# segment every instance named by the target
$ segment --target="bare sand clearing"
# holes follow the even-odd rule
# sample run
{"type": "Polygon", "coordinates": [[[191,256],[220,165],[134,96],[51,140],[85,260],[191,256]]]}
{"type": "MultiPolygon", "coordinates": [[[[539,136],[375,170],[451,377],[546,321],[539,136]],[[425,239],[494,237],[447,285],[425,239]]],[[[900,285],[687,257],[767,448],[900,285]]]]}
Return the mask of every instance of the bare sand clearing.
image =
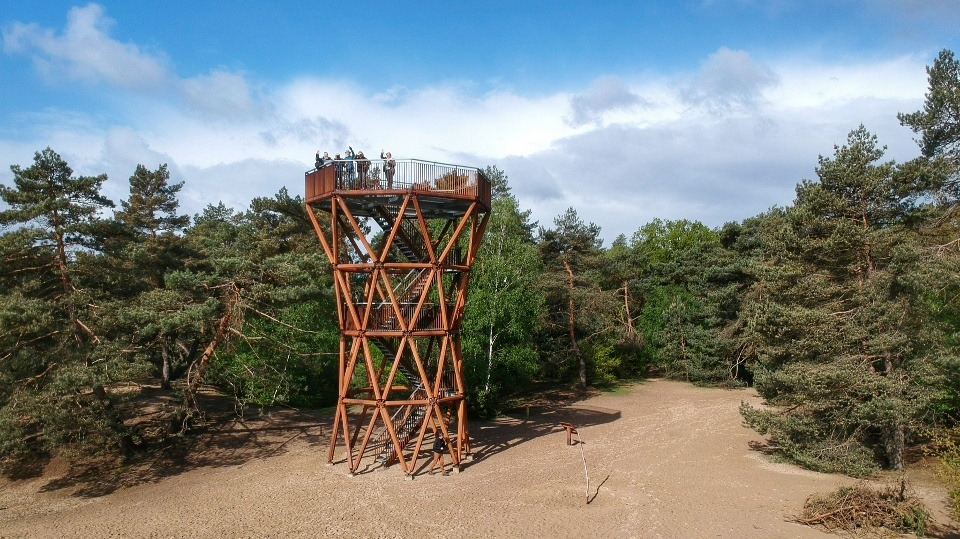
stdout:
{"type": "MultiPolygon", "coordinates": [[[[774,462],[750,447],[763,439],[742,425],[737,409],[741,401],[758,402],[754,392],[706,389],[669,381],[651,381],[614,394],[603,394],[559,408],[542,407],[490,422],[473,422],[475,458],[458,474],[406,478],[398,466],[349,477],[345,464],[324,464],[329,433],[326,417],[290,411],[231,423],[203,436],[191,453],[158,457],[151,465],[117,476],[74,478],[50,470],[41,478],[5,484],[0,492],[0,537],[431,537],[664,537],[795,538],[828,536],[821,531],[788,521],[799,511],[806,496],[852,482],[849,478],[806,471],[774,462]],[[568,446],[558,421],[569,421],[580,427],[591,480],[588,503],[579,446],[568,446]]],[[[915,485],[938,515],[937,535],[946,537],[959,531],[945,516],[945,493],[931,482],[915,485]]]]}

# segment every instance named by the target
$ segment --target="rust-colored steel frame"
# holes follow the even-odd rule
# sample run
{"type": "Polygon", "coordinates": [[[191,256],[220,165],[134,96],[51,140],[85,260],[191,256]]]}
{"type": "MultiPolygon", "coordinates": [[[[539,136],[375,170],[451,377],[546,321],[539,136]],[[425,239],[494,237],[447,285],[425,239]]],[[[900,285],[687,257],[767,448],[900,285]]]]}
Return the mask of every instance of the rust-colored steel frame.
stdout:
{"type": "MultiPolygon", "coordinates": [[[[341,334],[339,360],[338,400],[327,461],[333,462],[340,444],[351,474],[358,473],[363,462],[375,457],[375,465],[398,462],[406,475],[416,474],[418,459],[428,434],[446,438],[449,455],[457,469],[471,448],[466,406],[460,331],[469,285],[469,272],[477,255],[490,210],[489,184],[472,201],[463,197],[437,211],[438,204],[447,202],[441,194],[412,189],[387,198],[371,196],[378,193],[332,192],[308,200],[307,211],[321,245],[332,265],[341,334]],[[368,217],[380,224],[381,232],[368,238],[368,217]],[[402,372],[410,385],[399,384],[398,375],[402,372]]],[[[312,191],[308,173],[308,194],[312,191]]],[[[320,181],[319,170],[312,174],[320,181]]]]}

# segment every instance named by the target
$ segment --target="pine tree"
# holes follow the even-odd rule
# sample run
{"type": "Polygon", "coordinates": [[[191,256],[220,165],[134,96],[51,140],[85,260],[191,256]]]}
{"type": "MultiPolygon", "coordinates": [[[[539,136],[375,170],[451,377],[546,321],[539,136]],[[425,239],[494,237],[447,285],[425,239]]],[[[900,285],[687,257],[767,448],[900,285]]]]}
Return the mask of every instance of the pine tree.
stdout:
{"type": "Polygon", "coordinates": [[[121,203],[122,210],[117,213],[117,218],[127,226],[154,239],[159,235],[175,233],[189,225],[189,216],[176,214],[179,204],[177,195],[183,186],[184,182],[169,184],[170,175],[165,163],[154,171],[149,171],[142,165],[138,165],[134,174],[130,179],[130,197],[121,203]]]}
{"type": "MultiPolygon", "coordinates": [[[[597,289],[584,275],[590,264],[598,262],[601,251],[600,227],[593,223],[584,223],[579,217],[575,209],[571,207],[565,213],[554,220],[554,229],[540,228],[538,242],[540,251],[546,270],[545,276],[548,294],[548,309],[554,328],[565,328],[566,340],[578,365],[578,386],[584,390],[587,385],[587,358],[579,342],[584,334],[593,335],[595,331],[585,331],[591,326],[602,326],[601,331],[610,328],[605,322],[605,316],[614,316],[616,300],[614,296],[597,289]],[[591,303],[595,307],[587,310],[591,303]]],[[[559,345],[558,335],[552,340],[559,345]]],[[[556,346],[557,352],[564,347],[556,346]]]]}
{"type": "Polygon", "coordinates": [[[797,188],[797,200],[781,220],[769,220],[764,259],[756,270],[756,301],[748,310],[752,333],[757,337],[759,369],[756,383],[759,393],[780,409],[771,411],[742,408],[748,424],[773,436],[786,455],[810,467],[860,474],[870,471],[875,451],[883,456],[884,465],[894,469],[902,468],[905,440],[912,426],[918,424],[936,396],[936,370],[932,364],[922,301],[923,254],[917,236],[906,224],[913,204],[894,163],[881,161],[884,152],[873,135],[862,126],[851,132],[845,145],[836,147],[833,158],[821,157],[817,170],[819,182],[803,181],[797,188]]]}
{"type": "Polygon", "coordinates": [[[121,210],[115,213],[115,221],[121,230],[119,245],[113,254],[97,262],[105,271],[104,277],[110,280],[116,298],[111,315],[103,321],[113,325],[111,329],[131,335],[128,340],[136,343],[134,354],[160,366],[161,377],[160,386],[165,389],[170,388],[174,357],[183,357],[186,346],[177,342],[175,329],[151,332],[146,329],[164,326],[150,323],[143,315],[150,310],[146,307],[162,297],[177,296],[166,291],[166,278],[169,273],[184,270],[185,261],[198,256],[190,252],[181,233],[189,223],[189,217],[177,214],[179,203],[177,196],[184,183],[170,184],[167,166],[163,164],[153,171],[140,164],[129,179],[129,198],[121,203],[121,210]]]}
{"type": "MultiPolygon", "coordinates": [[[[923,296],[930,315],[926,326],[940,346],[939,362],[947,380],[938,407],[939,415],[947,417],[941,424],[956,426],[960,421],[960,300],[960,221],[957,217],[960,212],[960,64],[951,51],[943,50],[928,69],[928,89],[923,109],[914,113],[897,115],[900,121],[921,136],[919,142],[922,156],[911,163],[910,172],[915,184],[932,202],[921,215],[920,224],[923,234],[935,255],[929,262],[924,276],[926,284],[923,296]]],[[[956,452],[947,451],[941,457],[950,477],[960,478],[960,462],[956,452]]],[[[960,484],[955,483],[954,498],[960,502],[960,484]]]]}
{"type": "Polygon", "coordinates": [[[720,232],[712,230],[700,223],[685,220],[665,221],[657,219],[643,226],[632,236],[631,247],[646,263],[642,270],[645,301],[642,313],[643,329],[646,342],[643,354],[666,376],[703,384],[740,385],[749,374],[734,353],[732,341],[721,334],[735,320],[739,306],[738,294],[744,278],[740,270],[736,254],[722,245],[720,232]]]}
{"type": "Polygon", "coordinates": [[[0,185],[0,196],[10,207],[0,213],[0,224],[13,228],[0,239],[0,254],[6,262],[0,270],[0,280],[12,287],[3,289],[0,311],[0,342],[3,352],[0,370],[0,457],[19,466],[44,455],[117,451],[122,447],[125,431],[113,400],[104,387],[116,380],[135,376],[139,367],[102,352],[106,336],[95,332],[95,321],[104,315],[97,291],[86,287],[87,277],[99,269],[87,263],[105,245],[103,211],[114,205],[99,192],[106,175],[75,177],[66,162],[50,148],[36,153],[32,167],[11,166],[14,176],[13,188],[0,185]]]}
{"type": "Polygon", "coordinates": [[[73,284],[75,268],[73,264],[77,250],[96,248],[95,228],[102,210],[113,206],[112,202],[100,194],[100,188],[107,179],[107,175],[74,177],[72,170],[62,158],[50,148],[35,153],[33,165],[25,169],[12,164],[14,188],[0,184],[0,198],[11,208],[0,212],[0,226],[21,225],[35,232],[35,241],[26,249],[44,251],[49,258],[48,264],[55,269],[60,285],[60,291],[51,298],[65,313],[77,348],[83,349],[89,339],[96,338],[82,318],[75,301],[77,292],[73,284]]]}
{"type": "Polygon", "coordinates": [[[947,158],[957,164],[960,157],[960,61],[956,60],[953,52],[945,49],[941,51],[933,65],[927,68],[928,78],[928,91],[926,95],[923,110],[912,113],[899,113],[898,118],[902,124],[908,126],[921,136],[919,142],[923,157],[932,158],[947,158]]]}

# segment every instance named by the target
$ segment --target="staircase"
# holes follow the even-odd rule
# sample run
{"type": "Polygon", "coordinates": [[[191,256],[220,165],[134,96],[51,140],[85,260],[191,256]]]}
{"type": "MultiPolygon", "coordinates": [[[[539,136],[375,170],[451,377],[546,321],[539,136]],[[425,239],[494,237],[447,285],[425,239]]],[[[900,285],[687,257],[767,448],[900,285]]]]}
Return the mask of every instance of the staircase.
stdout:
{"type": "MultiPolygon", "coordinates": [[[[402,448],[406,446],[419,428],[426,414],[427,406],[412,406],[399,408],[390,419],[402,448]],[[405,419],[404,412],[409,412],[405,419]]],[[[376,465],[386,466],[396,456],[393,441],[389,436],[389,432],[385,427],[374,442],[374,449],[383,444],[374,461],[376,465]]],[[[426,398],[426,393],[420,385],[417,391],[411,394],[411,398],[426,398]]]]}
{"type": "MultiPolygon", "coordinates": [[[[390,419],[401,446],[405,447],[420,426],[426,414],[427,406],[417,405],[398,407],[390,419]]],[[[395,455],[395,448],[388,429],[384,428],[372,442],[372,447],[377,453],[375,464],[386,466],[395,455]]],[[[401,361],[397,368],[409,381],[414,382],[409,399],[422,399],[427,397],[423,382],[420,376],[415,374],[405,367],[401,361]]],[[[395,357],[396,353],[385,339],[369,339],[387,358],[395,357]]]]}
{"type": "MultiPolygon", "coordinates": [[[[407,220],[401,220],[400,228],[395,236],[393,244],[409,262],[429,262],[429,258],[425,243],[422,239],[422,233],[418,227],[407,220]]],[[[393,229],[397,217],[380,205],[371,217],[387,234],[393,229]]]]}
{"type": "MultiPolygon", "coordinates": [[[[429,251],[420,228],[412,222],[392,214],[385,207],[380,206],[370,215],[387,235],[393,230],[397,219],[401,220],[392,245],[407,261],[421,263],[430,262],[429,251]]],[[[431,269],[413,269],[399,281],[394,292],[404,317],[410,327],[414,327],[413,310],[407,312],[409,305],[418,303],[424,290],[430,283],[431,269]]],[[[391,422],[402,450],[419,431],[428,411],[428,405],[408,405],[399,407],[391,416],[391,422]]],[[[396,456],[396,449],[385,425],[372,441],[370,446],[376,454],[375,463],[382,466],[388,465],[396,456]]],[[[423,382],[419,374],[413,372],[401,361],[396,368],[412,383],[409,400],[426,399],[427,395],[423,382]]],[[[381,351],[386,358],[396,358],[397,351],[393,345],[393,339],[383,338],[372,338],[368,340],[381,351]]],[[[382,322],[384,328],[396,326],[396,312],[391,309],[386,314],[382,322]]],[[[447,387],[442,390],[443,396],[449,396],[453,393],[447,387]]],[[[429,313],[425,306],[423,313],[429,313]]]]}

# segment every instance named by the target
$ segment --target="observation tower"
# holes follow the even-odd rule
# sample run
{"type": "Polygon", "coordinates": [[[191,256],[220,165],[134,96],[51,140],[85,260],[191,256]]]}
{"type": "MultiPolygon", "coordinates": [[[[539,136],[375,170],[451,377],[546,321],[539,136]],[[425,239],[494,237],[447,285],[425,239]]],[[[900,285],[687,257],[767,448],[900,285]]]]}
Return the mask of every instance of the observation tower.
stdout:
{"type": "Polygon", "coordinates": [[[327,462],[332,462],[340,446],[351,474],[397,463],[409,477],[416,473],[419,454],[428,452],[437,436],[444,439],[455,470],[470,452],[460,331],[468,291],[469,277],[491,210],[491,185],[479,169],[417,160],[337,160],[305,174],[306,208],[324,251],[332,264],[340,331],[338,400],[327,462]]]}

